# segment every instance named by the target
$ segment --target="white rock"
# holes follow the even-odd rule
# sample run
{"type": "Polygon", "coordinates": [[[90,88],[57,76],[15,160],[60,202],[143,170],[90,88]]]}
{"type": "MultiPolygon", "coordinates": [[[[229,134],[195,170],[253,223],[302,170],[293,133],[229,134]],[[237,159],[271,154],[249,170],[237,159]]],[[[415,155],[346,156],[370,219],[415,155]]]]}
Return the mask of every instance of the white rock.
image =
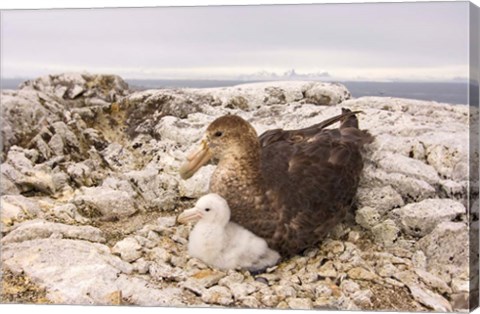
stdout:
{"type": "Polygon", "coordinates": [[[353,280],[365,280],[370,281],[375,280],[379,277],[376,274],[364,268],[360,267],[356,267],[351,269],[348,271],[348,276],[353,280]]]}
{"type": "Polygon", "coordinates": [[[64,155],[65,145],[61,135],[59,134],[54,134],[51,138],[48,143],[49,148],[51,149],[52,153],[58,156],[62,156],[64,155]]]}
{"type": "Polygon", "coordinates": [[[145,200],[147,208],[164,211],[171,210],[175,208],[178,196],[177,188],[179,180],[165,173],[159,173],[159,171],[155,169],[146,167],[146,169],[138,171],[131,171],[125,174],[135,187],[137,192],[141,195],[143,200],[145,200]]]}
{"type": "Polygon", "coordinates": [[[54,191],[58,192],[59,193],[72,193],[70,192],[74,190],[72,188],[70,185],[70,177],[64,172],[60,170],[56,169],[53,170],[57,172],[54,172],[52,175],[53,187],[54,185],[54,191]]]}
{"type": "Polygon", "coordinates": [[[112,249],[112,253],[117,254],[124,260],[127,262],[132,262],[140,258],[142,254],[142,247],[134,237],[128,237],[116,243],[112,249]]]}
{"type": "Polygon", "coordinates": [[[412,262],[413,266],[417,269],[426,270],[427,264],[427,260],[425,255],[422,250],[417,250],[412,257],[412,262]]]}
{"type": "Polygon", "coordinates": [[[11,179],[4,174],[4,170],[5,166],[10,167],[12,167],[7,164],[1,164],[0,169],[1,167],[0,182],[1,180],[0,191],[0,195],[16,195],[20,194],[20,190],[19,189],[11,179]]]}
{"type": "Polygon", "coordinates": [[[44,121],[51,123],[58,121],[62,113],[65,109],[63,103],[59,102],[56,96],[32,90],[20,90],[16,91],[2,91],[1,96],[2,105],[1,114],[1,123],[3,151],[6,152],[13,146],[19,144],[21,140],[28,141],[33,138],[25,138],[25,135],[37,134],[45,124],[44,121]]]}
{"type": "Polygon", "coordinates": [[[135,165],[135,160],[133,155],[126,146],[125,147],[118,143],[111,143],[108,147],[104,149],[101,153],[108,165],[112,168],[118,171],[127,172],[133,170],[135,165]]]}
{"type": "Polygon", "coordinates": [[[23,91],[41,91],[47,93],[56,93],[58,97],[63,98],[75,99],[80,96],[93,97],[99,97],[110,101],[114,101],[117,95],[124,95],[128,87],[124,80],[118,76],[114,75],[99,75],[84,73],[64,73],[56,75],[50,75],[41,77],[34,80],[30,80],[23,83],[18,88],[23,91]],[[83,91],[84,95],[80,95],[83,91]]]}
{"type": "Polygon", "coordinates": [[[396,209],[391,212],[391,217],[395,220],[405,233],[413,236],[422,237],[429,233],[441,222],[450,221],[459,216],[466,214],[466,209],[462,204],[456,201],[447,199],[427,199],[417,203],[408,204],[401,208],[396,209]]]}
{"type": "Polygon", "coordinates": [[[84,224],[88,223],[89,221],[90,220],[85,217],[81,216],[78,212],[76,206],[70,203],[69,203],[57,206],[52,209],[52,213],[58,218],[63,220],[68,223],[77,222],[84,224]]]}
{"type": "Polygon", "coordinates": [[[9,225],[15,222],[19,222],[28,219],[35,218],[41,214],[41,210],[37,202],[31,199],[25,197],[21,195],[5,195],[0,198],[0,204],[1,208],[0,211],[1,222],[4,224],[9,225]]]}
{"type": "Polygon", "coordinates": [[[313,305],[312,300],[311,300],[307,298],[288,298],[286,301],[290,309],[301,310],[306,310],[313,309],[313,305]]]}
{"type": "Polygon", "coordinates": [[[379,212],[375,209],[371,207],[367,206],[357,209],[355,219],[356,223],[357,223],[364,228],[369,229],[378,224],[381,218],[379,212]]]}
{"type": "Polygon", "coordinates": [[[360,232],[356,231],[350,231],[348,234],[348,241],[354,243],[356,243],[361,237],[361,236],[360,232]]]}
{"type": "Polygon", "coordinates": [[[76,164],[69,165],[67,169],[67,172],[75,183],[80,186],[91,186],[93,183],[91,176],[92,170],[86,163],[74,163],[76,164]]]}
{"type": "Polygon", "coordinates": [[[345,294],[347,295],[351,295],[359,291],[360,291],[360,286],[355,281],[349,280],[348,279],[341,282],[340,287],[345,294]]]}
{"type": "Polygon", "coordinates": [[[232,295],[229,289],[225,287],[221,286],[215,286],[205,290],[202,294],[201,298],[203,302],[210,304],[217,304],[226,306],[231,304],[234,302],[233,299],[232,295]]]}
{"type": "MultiPolygon", "coordinates": [[[[316,284],[314,291],[316,299],[317,298],[324,297],[328,297],[332,295],[332,290],[328,285],[322,284],[318,284],[317,286],[316,284]]],[[[351,281],[352,283],[354,282],[352,281],[351,281]]]]}
{"type": "Polygon", "coordinates": [[[345,242],[345,249],[343,253],[338,256],[338,260],[342,262],[352,262],[352,263],[358,258],[359,252],[359,251],[355,244],[349,242],[345,242]]]}
{"type": "Polygon", "coordinates": [[[94,242],[105,242],[105,239],[101,230],[91,226],[76,226],[49,222],[41,219],[32,220],[26,221],[17,225],[5,236],[1,240],[2,244],[27,241],[42,238],[47,238],[55,234],[60,234],[65,238],[86,240],[94,242]]]}
{"type": "Polygon", "coordinates": [[[181,282],[185,280],[187,276],[182,270],[173,267],[168,264],[164,263],[159,263],[153,262],[149,263],[149,267],[148,271],[152,278],[158,281],[170,281],[181,282]]]}
{"type": "Polygon", "coordinates": [[[297,292],[292,285],[279,285],[277,286],[273,286],[273,289],[272,289],[276,295],[281,299],[279,300],[284,300],[287,298],[296,298],[297,296],[297,292]]]}
{"type": "Polygon", "coordinates": [[[211,88],[200,90],[191,90],[205,94],[212,94],[220,99],[224,104],[228,105],[231,99],[237,97],[242,97],[245,104],[240,109],[249,110],[259,108],[266,104],[270,105],[275,103],[278,104],[295,102],[301,100],[311,104],[328,106],[337,104],[350,97],[350,93],[343,85],[320,82],[290,81],[281,81],[277,82],[253,83],[218,89],[211,88]]]}
{"type": "Polygon", "coordinates": [[[424,305],[436,311],[443,312],[451,312],[452,308],[449,302],[444,298],[438,294],[432,292],[428,290],[422,288],[418,285],[412,284],[408,286],[411,293],[414,299],[424,305]]]}
{"type": "Polygon", "coordinates": [[[176,225],[176,216],[164,216],[166,217],[161,217],[157,219],[157,223],[160,228],[170,228],[176,225]]]}
{"type": "Polygon", "coordinates": [[[171,258],[171,254],[165,249],[161,247],[154,247],[150,252],[151,258],[155,261],[159,262],[160,263],[167,263],[169,262],[171,258]]]}
{"type": "Polygon", "coordinates": [[[243,307],[244,306],[250,308],[256,308],[260,307],[260,302],[253,296],[246,296],[240,300],[243,307]]]}
{"type": "Polygon", "coordinates": [[[393,189],[390,185],[381,187],[365,188],[359,188],[357,194],[357,200],[360,208],[365,207],[369,207],[373,208],[380,213],[383,214],[389,211],[394,208],[403,206],[404,202],[400,194],[393,189]]]}
{"type": "Polygon", "coordinates": [[[326,277],[331,277],[335,278],[337,275],[337,271],[334,266],[332,261],[327,261],[324,265],[320,266],[317,273],[319,276],[326,277]]]}
{"type": "Polygon", "coordinates": [[[46,288],[48,298],[55,303],[68,304],[108,304],[104,297],[113,291],[121,290],[117,281],[119,273],[130,274],[133,267],[110,254],[110,249],[104,245],[79,240],[59,239],[38,239],[29,241],[2,245],[2,263],[16,274],[22,272],[28,276],[42,282],[42,286],[46,288]]]}
{"type": "Polygon", "coordinates": [[[12,147],[11,147],[8,153],[7,158],[8,163],[14,167],[17,170],[23,173],[23,174],[27,174],[33,167],[34,163],[33,162],[29,157],[28,150],[22,148],[18,146],[14,146],[12,147]]]}
{"type": "Polygon", "coordinates": [[[446,197],[454,199],[459,199],[460,201],[464,198],[467,193],[468,189],[468,185],[469,181],[464,181],[458,182],[451,180],[441,180],[440,183],[442,191],[444,192],[446,197]]]}
{"type": "Polygon", "coordinates": [[[116,282],[116,285],[121,292],[122,290],[122,295],[133,304],[143,306],[164,306],[162,307],[171,306],[185,306],[184,298],[182,290],[176,287],[169,287],[158,289],[148,281],[141,278],[121,274],[116,282]]]}
{"type": "Polygon", "coordinates": [[[264,305],[270,308],[275,307],[279,302],[279,298],[277,295],[265,294],[261,296],[261,301],[263,304],[264,305]]]}
{"type": "Polygon", "coordinates": [[[233,283],[229,285],[228,286],[228,287],[232,294],[235,300],[243,300],[249,295],[257,291],[257,288],[251,284],[247,283],[233,283]]]}
{"type": "Polygon", "coordinates": [[[153,246],[161,241],[161,239],[158,233],[154,231],[150,230],[147,235],[147,239],[153,243],[153,246]]]}
{"type": "Polygon", "coordinates": [[[373,169],[367,166],[362,179],[362,186],[370,187],[387,186],[389,185],[401,195],[402,199],[407,200],[420,201],[424,199],[436,197],[436,189],[423,180],[410,177],[400,173],[388,173],[380,169],[373,169]]]}
{"type": "MultiPolygon", "coordinates": [[[[223,272],[218,271],[209,269],[203,269],[199,271],[194,271],[194,272],[190,277],[188,280],[197,283],[200,287],[205,288],[209,288],[213,286],[218,284],[219,280],[223,278],[226,274],[223,272]]],[[[187,267],[189,266],[187,263],[187,267]]]]}
{"type": "Polygon", "coordinates": [[[347,89],[340,84],[336,85],[317,83],[310,88],[305,91],[305,102],[317,105],[321,105],[325,106],[334,105],[338,104],[347,99],[351,97],[347,89]],[[332,89],[333,86],[336,89],[332,89]]]}
{"type": "Polygon", "coordinates": [[[100,98],[94,97],[89,96],[89,98],[85,99],[85,103],[87,106],[98,107],[107,107],[111,104],[110,103],[100,98]]]}
{"type": "Polygon", "coordinates": [[[400,173],[405,175],[411,177],[424,181],[432,185],[438,184],[440,179],[438,175],[436,170],[431,166],[426,164],[421,161],[411,158],[406,157],[399,154],[394,154],[386,152],[387,153],[380,153],[376,154],[375,158],[378,158],[378,166],[388,173],[400,173]]]}
{"type": "Polygon", "coordinates": [[[377,269],[377,272],[380,276],[385,277],[392,277],[398,270],[394,265],[390,263],[386,263],[377,269]]]}
{"type": "Polygon", "coordinates": [[[140,274],[145,274],[149,271],[150,263],[143,258],[139,258],[132,263],[132,265],[136,271],[140,274]]]}
{"type": "Polygon", "coordinates": [[[455,278],[453,280],[452,278],[451,286],[454,293],[466,292],[470,292],[470,283],[468,280],[464,280],[455,278]]]}
{"type": "MultiPolygon", "coordinates": [[[[401,136],[397,133],[390,132],[386,127],[382,133],[376,134],[375,141],[371,145],[372,152],[387,152],[400,155],[407,157],[414,158],[421,161],[425,161],[426,158],[424,145],[415,137],[405,136],[401,136]]],[[[396,114],[382,110],[380,112],[376,111],[373,114],[377,115],[378,119],[386,120],[385,119],[395,118],[396,114]]]]}
{"type": "Polygon", "coordinates": [[[450,282],[451,277],[462,273],[462,271],[468,267],[468,255],[469,250],[468,246],[469,240],[467,227],[464,223],[456,222],[443,222],[438,225],[431,233],[421,239],[416,243],[416,247],[424,252],[427,258],[427,270],[431,273],[438,276],[446,282],[450,282]]]}
{"type": "MultiPolygon", "coordinates": [[[[345,251],[345,245],[343,242],[336,240],[327,240],[323,242],[322,246],[322,250],[333,253],[334,254],[339,254],[345,251]]],[[[305,265],[302,265],[307,263],[308,259],[304,257],[298,257],[296,260],[297,265],[301,266],[300,267],[304,266],[305,265]]]]}
{"type": "Polygon", "coordinates": [[[452,179],[456,181],[464,180],[468,178],[468,167],[465,163],[468,159],[468,128],[463,132],[449,133],[441,131],[437,131],[424,134],[419,138],[426,146],[427,162],[435,168],[439,174],[448,179],[452,179]]]}
{"type": "Polygon", "coordinates": [[[359,311],[361,308],[353,302],[353,300],[349,297],[343,295],[338,298],[335,298],[327,303],[327,309],[332,309],[352,311],[359,311]]]}
{"type": "Polygon", "coordinates": [[[85,91],[84,88],[78,85],[76,85],[70,90],[69,90],[67,94],[70,99],[74,99],[79,96],[79,95],[85,91]]]}
{"type": "Polygon", "coordinates": [[[372,291],[368,289],[364,289],[356,292],[352,295],[351,294],[351,299],[352,299],[354,303],[360,306],[371,306],[372,304],[371,299],[373,296],[373,295],[372,291]]]}
{"type": "MultiPolygon", "coordinates": [[[[74,150],[80,151],[80,143],[78,138],[63,121],[59,121],[57,122],[52,123],[52,126],[54,130],[55,135],[60,137],[60,141],[62,142],[61,146],[65,146],[64,147],[67,151],[74,150]]],[[[58,151],[58,155],[63,155],[63,151],[58,151]]],[[[50,148],[55,151],[53,147],[50,148]]]]}
{"type": "Polygon", "coordinates": [[[181,121],[183,120],[173,116],[164,116],[155,126],[154,131],[156,135],[162,139],[166,139],[171,140],[179,144],[186,145],[190,144],[190,143],[199,141],[205,130],[206,126],[204,128],[198,129],[188,127],[186,128],[186,123],[181,121]]]}
{"type": "Polygon", "coordinates": [[[107,187],[91,187],[82,189],[83,193],[76,196],[73,200],[73,202],[84,216],[90,216],[94,217],[98,215],[109,217],[116,217],[121,218],[130,216],[135,213],[137,209],[131,195],[124,191],[115,190],[107,187]]]}
{"type": "Polygon", "coordinates": [[[442,294],[447,294],[445,293],[451,294],[452,290],[442,279],[424,270],[418,269],[415,270],[416,273],[422,281],[423,282],[429,287],[435,289],[442,294]]]}
{"type": "Polygon", "coordinates": [[[265,93],[266,91],[267,95],[264,99],[264,101],[265,105],[284,104],[286,103],[286,98],[284,92],[284,90],[278,87],[269,87],[265,88],[265,93]]]}
{"type": "Polygon", "coordinates": [[[398,237],[400,232],[400,228],[396,225],[394,221],[390,219],[388,219],[374,226],[371,230],[374,235],[376,242],[382,244],[386,246],[391,246],[398,237]]]}
{"type": "Polygon", "coordinates": [[[227,272],[227,276],[223,277],[219,282],[220,285],[224,285],[228,287],[229,287],[230,284],[241,283],[244,281],[245,277],[242,273],[238,272],[235,270],[230,270],[227,272]]]}
{"type": "Polygon", "coordinates": [[[34,169],[32,161],[27,158],[29,151],[16,146],[13,146],[8,153],[7,160],[7,164],[2,164],[1,171],[3,176],[16,185],[17,188],[22,192],[38,191],[48,195],[55,193],[55,185],[53,182],[52,175],[47,171],[34,169]]]}

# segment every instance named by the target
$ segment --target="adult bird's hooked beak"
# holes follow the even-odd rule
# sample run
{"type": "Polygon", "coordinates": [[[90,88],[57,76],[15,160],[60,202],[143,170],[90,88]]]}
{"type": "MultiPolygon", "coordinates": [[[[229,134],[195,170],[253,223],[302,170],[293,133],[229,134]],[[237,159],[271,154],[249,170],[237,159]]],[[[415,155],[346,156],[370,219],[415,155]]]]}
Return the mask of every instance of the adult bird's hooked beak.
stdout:
{"type": "Polygon", "coordinates": [[[177,218],[177,222],[180,223],[186,223],[200,220],[202,217],[202,212],[198,209],[195,207],[188,209],[181,213],[177,218]]]}
{"type": "Polygon", "coordinates": [[[180,167],[179,172],[182,179],[186,179],[190,178],[194,174],[204,165],[211,159],[212,155],[207,142],[207,139],[204,138],[201,142],[200,146],[192,152],[187,156],[187,161],[180,167]]]}

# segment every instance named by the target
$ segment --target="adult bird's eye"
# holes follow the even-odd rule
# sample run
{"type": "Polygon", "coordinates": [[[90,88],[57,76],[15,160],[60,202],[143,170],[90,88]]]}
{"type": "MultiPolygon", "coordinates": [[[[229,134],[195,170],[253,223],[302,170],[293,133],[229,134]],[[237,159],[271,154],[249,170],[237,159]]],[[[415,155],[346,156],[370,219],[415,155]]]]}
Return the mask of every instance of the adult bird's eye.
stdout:
{"type": "Polygon", "coordinates": [[[207,212],[210,211],[210,208],[205,208],[206,213],[207,212]]]}
{"type": "Polygon", "coordinates": [[[218,131],[216,132],[215,132],[214,136],[219,137],[223,135],[223,132],[219,131],[218,131]]]}

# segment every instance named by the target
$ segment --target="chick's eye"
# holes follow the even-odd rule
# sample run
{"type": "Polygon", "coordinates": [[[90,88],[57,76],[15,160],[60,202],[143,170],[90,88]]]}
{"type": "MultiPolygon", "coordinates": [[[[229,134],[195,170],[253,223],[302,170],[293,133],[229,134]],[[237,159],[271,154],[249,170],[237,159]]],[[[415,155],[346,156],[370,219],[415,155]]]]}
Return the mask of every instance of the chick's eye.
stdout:
{"type": "Polygon", "coordinates": [[[205,211],[208,212],[210,211],[210,208],[205,208],[205,211]]]}
{"type": "Polygon", "coordinates": [[[224,133],[220,131],[216,131],[214,134],[215,137],[221,137],[223,134],[224,133]]]}

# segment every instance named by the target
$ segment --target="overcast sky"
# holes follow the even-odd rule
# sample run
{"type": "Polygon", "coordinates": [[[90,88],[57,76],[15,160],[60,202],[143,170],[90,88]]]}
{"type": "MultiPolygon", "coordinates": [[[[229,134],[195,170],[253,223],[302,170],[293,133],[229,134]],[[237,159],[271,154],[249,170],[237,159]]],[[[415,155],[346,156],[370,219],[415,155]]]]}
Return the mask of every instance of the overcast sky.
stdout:
{"type": "Polygon", "coordinates": [[[415,3],[343,4],[213,7],[173,7],[126,9],[88,9],[3,11],[1,16],[2,64],[2,77],[35,77],[39,75],[69,71],[87,71],[119,74],[125,78],[230,78],[263,70],[280,73],[293,68],[300,73],[327,72],[335,79],[388,80],[448,80],[468,77],[468,2],[443,3],[415,3]]]}

